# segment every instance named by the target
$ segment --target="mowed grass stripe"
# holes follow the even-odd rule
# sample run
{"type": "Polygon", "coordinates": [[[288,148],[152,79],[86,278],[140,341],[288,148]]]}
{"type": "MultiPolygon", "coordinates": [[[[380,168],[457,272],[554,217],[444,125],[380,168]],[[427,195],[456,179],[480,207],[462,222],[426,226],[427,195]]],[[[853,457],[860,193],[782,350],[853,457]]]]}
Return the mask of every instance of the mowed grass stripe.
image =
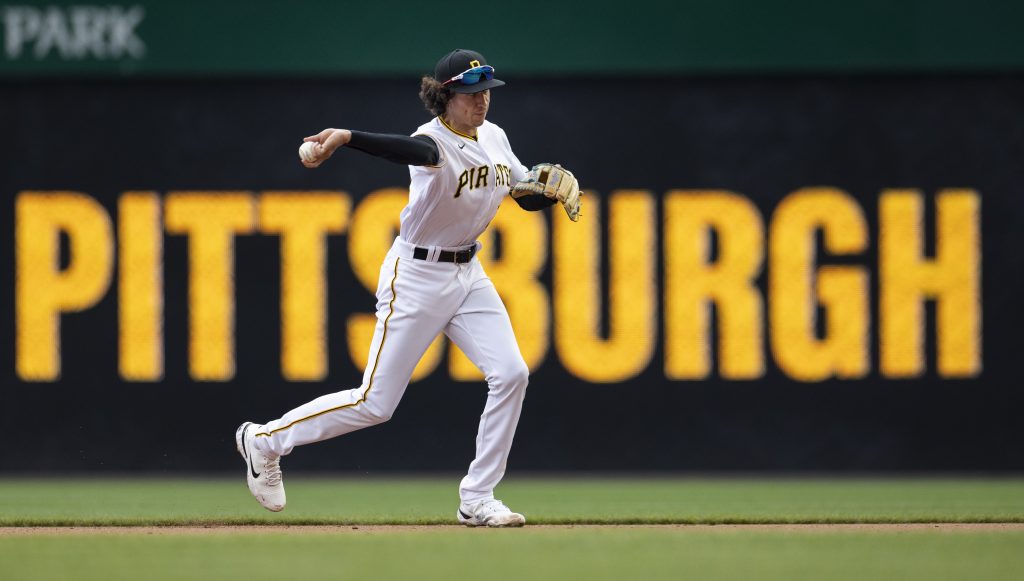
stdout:
{"type": "MultiPolygon", "coordinates": [[[[510,478],[498,488],[497,495],[535,524],[742,524],[960,522],[1024,522],[1024,479],[895,479],[573,478],[510,478]]],[[[286,476],[289,503],[284,513],[266,513],[251,497],[242,479],[0,479],[0,526],[180,526],[276,524],[319,525],[397,524],[412,525],[452,524],[457,503],[457,478],[323,478],[294,474],[286,476]]]]}
{"type": "Polygon", "coordinates": [[[1024,532],[956,534],[918,532],[900,533],[780,533],[741,531],[733,533],[695,532],[678,529],[527,529],[466,531],[441,529],[430,534],[403,532],[357,535],[268,533],[264,535],[189,536],[133,535],[0,537],[0,555],[5,579],[153,580],[216,579],[220,581],[274,579],[459,579],[482,575],[490,579],[589,579],[699,579],[820,580],[898,579],[903,580],[1012,579],[1024,569],[1024,532]]]}

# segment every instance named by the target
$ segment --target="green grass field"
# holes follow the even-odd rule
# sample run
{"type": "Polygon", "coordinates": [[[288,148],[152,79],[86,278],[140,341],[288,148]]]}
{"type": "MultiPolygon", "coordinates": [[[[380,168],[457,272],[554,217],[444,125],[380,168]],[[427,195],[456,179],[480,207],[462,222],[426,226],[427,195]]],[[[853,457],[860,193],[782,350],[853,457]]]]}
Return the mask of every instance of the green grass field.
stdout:
{"type": "MultiPolygon", "coordinates": [[[[900,523],[904,522],[1024,522],[1024,479],[775,479],[627,478],[509,479],[498,490],[498,496],[514,509],[524,513],[532,524],[900,523]]],[[[100,525],[307,524],[452,524],[457,504],[458,478],[328,479],[299,475],[287,476],[288,508],[278,515],[263,510],[248,493],[243,479],[120,479],[0,480],[0,526],[51,525],[82,526],[100,525]]]]}
{"type": "Polygon", "coordinates": [[[242,478],[177,480],[0,479],[0,527],[120,525],[119,533],[98,529],[69,531],[51,528],[16,534],[0,533],[0,578],[6,579],[410,579],[453,579],[479,576],[498,579],[996,579],[1024,578],[1024,530],[967,531],[929,530],[754,530],[723,527],[544,527],[551,524],[907,523],[1024,523],[1024,479],[713,479],[691,478],[615,479],[510,479],[497,490],[506,503],[527,515],[532,526],[514,530],[472,530],[452,525],[423,529],[357,528],[366,525],[451,525],[456,506],[458,478],[330,479],[288,474],[289,507],[279,515],[266,512],[249,496],[242,478]],[[193,529],[141,529],[134,526],[214,525],[256,525],[239,531],[209,533],[193,529]],[[267,528],[272,524],[341,525],[337,529],[267,528]]]}

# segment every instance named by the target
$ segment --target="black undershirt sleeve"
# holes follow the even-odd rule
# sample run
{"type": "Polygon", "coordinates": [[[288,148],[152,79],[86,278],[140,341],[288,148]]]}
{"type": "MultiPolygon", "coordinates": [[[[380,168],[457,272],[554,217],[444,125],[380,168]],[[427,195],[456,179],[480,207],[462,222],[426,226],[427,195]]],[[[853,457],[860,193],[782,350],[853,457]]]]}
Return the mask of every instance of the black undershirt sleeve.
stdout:
{"type": "Polygon", "coordinates": [[[514,199],[519,204],[522,209],[530,211],[538,211],[549,207],[555,204],[556,200],[549,198],[542,194],[529,194],[514,199]]]}
{"type": "Polygon", "coordinates": [[[406,165],[423,166],[436,166],[441,158],[437,143],[429,137],[424,135],[419,135],[411,137],[394,134],[379,134],[353,130],[351,139],[347,146],[390,161],[406,165]]]}

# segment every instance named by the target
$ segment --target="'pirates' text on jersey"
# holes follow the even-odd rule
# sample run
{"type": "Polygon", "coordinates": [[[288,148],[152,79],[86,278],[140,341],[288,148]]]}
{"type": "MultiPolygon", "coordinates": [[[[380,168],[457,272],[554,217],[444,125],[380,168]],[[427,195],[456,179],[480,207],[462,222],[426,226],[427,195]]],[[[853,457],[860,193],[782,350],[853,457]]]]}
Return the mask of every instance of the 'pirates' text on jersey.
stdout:
{"type": "Polygon", "coordinates": [[[411,181],[408,204],[401,213],[400,236],[404,241],[417,245],[450,248],[472,245],[494,217],[503,199],[509,192],[511,185],[524,178],[527,171],[512,151],[505,133],[499,126],[486,121],[478,130],[475,138],[454,130],[438,117],[418,128],[414,135],[427,135],[438,144],[440,155],[437,166],[410,166],[411,181]]]}

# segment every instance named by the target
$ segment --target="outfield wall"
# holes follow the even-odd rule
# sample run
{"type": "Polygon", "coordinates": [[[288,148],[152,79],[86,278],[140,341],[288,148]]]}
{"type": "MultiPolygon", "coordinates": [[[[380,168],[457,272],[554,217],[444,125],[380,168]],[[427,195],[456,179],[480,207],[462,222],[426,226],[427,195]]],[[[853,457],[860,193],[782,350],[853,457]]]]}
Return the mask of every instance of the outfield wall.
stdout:
{"type": "MultiPolygon", "coordinates": [[[[493,98],[491,119],[503,126],[523,162],[559,161],[576,172],[587,192],[582,222],[572,225],[560,210],[528,214],[507,203],[484,238],[487,268],[508,305],[532,378],[511,464],[515,470],[811,470],[815,471],[1024,470],[1023,396],[1017,381],[1022,213],[1024,81],[1018,77],[834,77],[643,79],[625,84],[604,79],[552,81],[513,77],[493,98]]],[[[204,81],[41,81],[0,83],[1,229],[8,233],[0,258],[2,395],[0,417],[6,429],[5,471],[217,470],[234,468],[233,429],[242,419],[267,420],[320,394],[358,385],[371,327],[377,269],[398,221],[408,177],[404,168],[346,150],[316,172],[302,169],[295,152],[302,136],[329,125],[407,133],[425,120],[412,80],[204,81]]],[[[485,387],[461,355],[440,340],[421,363],[416,380],[391,423],[295,453],[290,467],[349,471],[460,470],[470,459],[485,387]]]]}

